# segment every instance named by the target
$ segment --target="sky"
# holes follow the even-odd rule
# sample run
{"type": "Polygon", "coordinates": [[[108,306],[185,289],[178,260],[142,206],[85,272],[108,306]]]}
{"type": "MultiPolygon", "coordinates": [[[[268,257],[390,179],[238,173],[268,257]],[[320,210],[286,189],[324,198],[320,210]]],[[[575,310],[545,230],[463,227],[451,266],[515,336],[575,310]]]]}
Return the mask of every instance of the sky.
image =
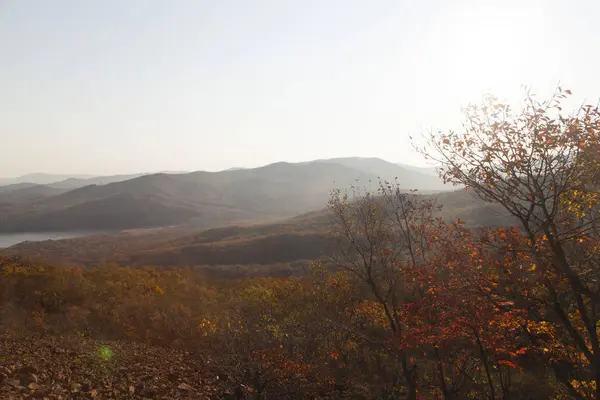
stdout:
{"type": "Polygon", "coordinates": [[[375,157],[420,166],[426,162],[412,148],[408,139],[434,128],[444,130],[459,126],[462,106],[479,102],[486,91],[513,102],[523,94],[522,84],[542,95],[551,93],[558,84],[573,91],[577,102],[595,102],[600,96],[600,51],[599,1],[595,0],[409,0],[53,0],[0,0],[0,176],[11,177],[35,172],[81,174],[108,174],[165,171],[218,170],[234,167],[254,167],[278,161],[292,162],[343,156],[375,157]]]}

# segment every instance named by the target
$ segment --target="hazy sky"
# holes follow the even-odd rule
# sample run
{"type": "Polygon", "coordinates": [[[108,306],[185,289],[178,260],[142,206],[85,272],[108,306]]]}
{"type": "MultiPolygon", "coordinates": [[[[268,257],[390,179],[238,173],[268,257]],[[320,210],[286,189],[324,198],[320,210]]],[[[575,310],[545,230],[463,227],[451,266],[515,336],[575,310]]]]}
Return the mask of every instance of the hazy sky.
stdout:
{"type": "Polygon", "coordinates": [[[429,127],[446,129],[459,121],[460,106],[479,99],[488,88],[503,97],[513,98],[525,83],[541,94],[552,90],[558,82],[573,90],[576,99],[596,100],[600,95],[600,24],[600,1],[550,0],[461,1],[343,0],[70,0],[0,0],[0,176],[14,176],[32,172],[105,174],[164,170],[214,170],[237,166],[256,166],[282,160],[295,161],[340,156],[373,156],[417,165],[423,162],[408,144],[408,134],[417,135],[429,127]]]}

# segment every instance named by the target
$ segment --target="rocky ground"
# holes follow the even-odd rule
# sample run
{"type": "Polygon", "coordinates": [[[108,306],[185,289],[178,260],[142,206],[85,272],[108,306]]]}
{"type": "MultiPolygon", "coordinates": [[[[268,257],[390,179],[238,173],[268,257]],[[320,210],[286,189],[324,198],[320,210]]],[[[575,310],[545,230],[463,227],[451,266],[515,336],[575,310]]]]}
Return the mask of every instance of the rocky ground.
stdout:
{"type": "Polygon", "coordinates": [[[192,354],[186,351],[119,342],[103,342],[81,338],[33,337],[18,337],[0,334],[0,399],[181,399],[212,399],[235,398],[227,394],[226,384],[214,373],[209,361],[198,354],[192,354]]]}

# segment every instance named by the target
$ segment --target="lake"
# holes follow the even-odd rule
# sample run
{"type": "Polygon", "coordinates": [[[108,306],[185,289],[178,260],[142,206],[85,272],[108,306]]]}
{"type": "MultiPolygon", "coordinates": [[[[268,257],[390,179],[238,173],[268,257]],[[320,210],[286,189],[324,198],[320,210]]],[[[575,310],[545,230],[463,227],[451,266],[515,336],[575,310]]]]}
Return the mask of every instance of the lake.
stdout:
{"type": "Polygon", "coordinates": [[[86,236],[103,233],[101,232],[34,232],[32,233],[0,233],[0,249],[12,246],[25,241],[35,241],[56,240],[86,236]]]}

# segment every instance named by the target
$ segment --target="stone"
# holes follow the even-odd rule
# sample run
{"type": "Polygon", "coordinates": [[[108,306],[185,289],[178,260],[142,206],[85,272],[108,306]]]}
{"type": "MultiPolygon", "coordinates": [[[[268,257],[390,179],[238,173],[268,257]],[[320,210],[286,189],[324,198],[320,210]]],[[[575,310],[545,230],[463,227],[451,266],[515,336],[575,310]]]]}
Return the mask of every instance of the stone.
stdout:
{"type": "Polygon", "coordinates": [[[194,388],[190,385],[186,383],[180,383],[182,384],[178,385],[178,389],[183,392],[190,392],[194,391],[194,388]]]}

